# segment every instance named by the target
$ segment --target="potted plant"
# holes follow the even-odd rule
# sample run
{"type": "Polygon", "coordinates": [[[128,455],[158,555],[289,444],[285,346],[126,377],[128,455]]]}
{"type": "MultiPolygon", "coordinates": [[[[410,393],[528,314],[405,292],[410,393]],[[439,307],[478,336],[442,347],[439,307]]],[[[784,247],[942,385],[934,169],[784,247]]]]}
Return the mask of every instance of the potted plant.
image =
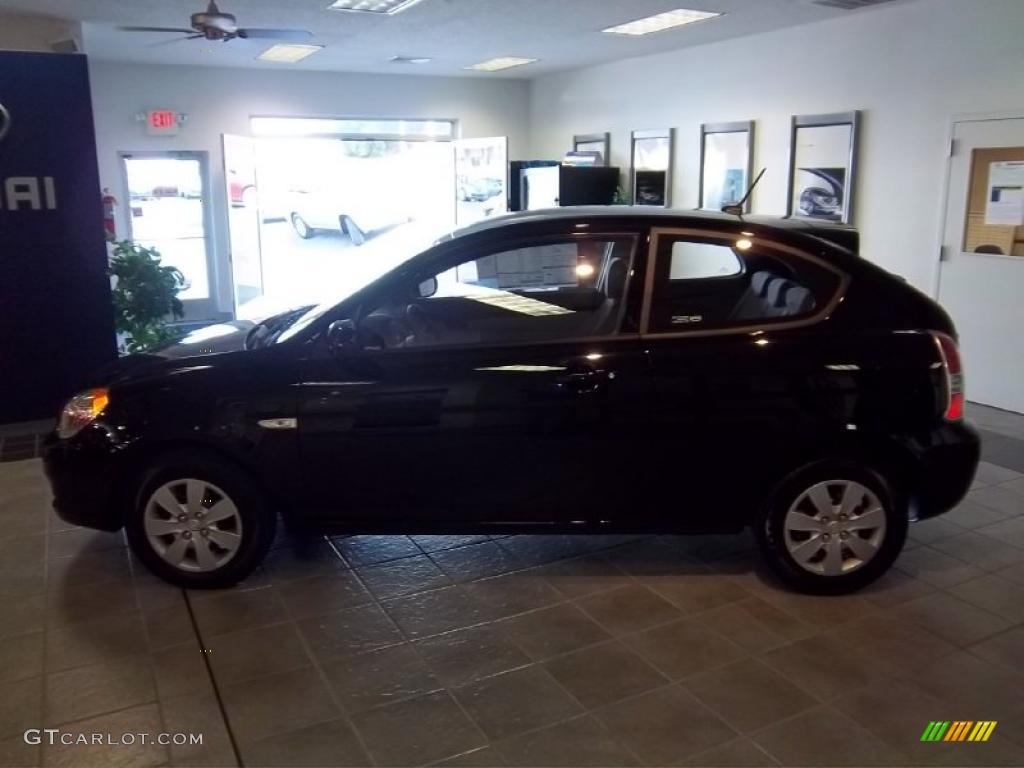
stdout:
{"type": "Polygon", "coordinates": [[[177,295],[186,285],[185,278],[177,268],[163,265],[158,251],[127,240],[114,243],[109,266],[109,274],[115,278],[112,290],[115,313],[115,328],[119,335],[121,350],[128,353],[144,352],[174,339],[177,335],[170,326],[170,320],[183,318],[183,306],[177,295]]]}

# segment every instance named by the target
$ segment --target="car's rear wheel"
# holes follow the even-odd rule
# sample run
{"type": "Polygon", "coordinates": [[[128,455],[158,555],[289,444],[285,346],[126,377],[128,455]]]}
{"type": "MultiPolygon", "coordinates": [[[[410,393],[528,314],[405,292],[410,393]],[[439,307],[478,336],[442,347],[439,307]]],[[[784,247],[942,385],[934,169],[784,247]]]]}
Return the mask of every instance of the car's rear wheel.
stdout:
{"type": "Polygon", "coordinates": [[[126,521],[127,533],[134,552],[150,570],[169,582],[188,588],[218,588],[230,586],[247,577],[263,558],[274,536],[276,519],[243,471],[213,454],[170,454],[157,460],[143,478],[126,521]]]}
{"type": "Polygon", "coordinates": [[[364,244],[366,240],[366,236],[362,229],[358,226],[350,216],[342,216],[341,219],[343,228],[348,234],[353,245],[358,246],[364,244]]]}
{"type": "Polygon", "coordinates": [[[300,238],[305,239],[309,239],[313,237],[316,231],[304,220],[302,216],[297,213],[292,213],[290,218],[293,228],[300,238]]]}
{"type": "Polygon", "coordinates": [[[755,534],[768,565],[787,584],[802,591],[821,594],[839,594],[855,591],[874,581],[889,569],[903,547],[907,531],[907,515],[895,492],[882,476],[873,470],[851,462],[834,461],[822,463],[801,471],[783,483],[755,525],[755,534]]]}

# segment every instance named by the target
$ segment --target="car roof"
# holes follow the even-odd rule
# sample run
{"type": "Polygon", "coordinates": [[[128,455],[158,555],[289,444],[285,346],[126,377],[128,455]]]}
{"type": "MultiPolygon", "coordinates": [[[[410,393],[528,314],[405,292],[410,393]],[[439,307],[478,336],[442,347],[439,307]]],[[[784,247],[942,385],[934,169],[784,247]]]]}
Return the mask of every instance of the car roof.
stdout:
{"type": "Polygon", "coordinates": [[[857,253],[857,231],[846,225],[788,217],[756,215],[738,215],[710,211],[615,205],[611,206],[580,206],[511,213],[485,219],[454,231],[438,240],[438,244],[515,225],[585,219],[631,219],[648,226],[690,226],[704,224],[747,224],[801,233],[819,237],[852,252],[857,253]]]}

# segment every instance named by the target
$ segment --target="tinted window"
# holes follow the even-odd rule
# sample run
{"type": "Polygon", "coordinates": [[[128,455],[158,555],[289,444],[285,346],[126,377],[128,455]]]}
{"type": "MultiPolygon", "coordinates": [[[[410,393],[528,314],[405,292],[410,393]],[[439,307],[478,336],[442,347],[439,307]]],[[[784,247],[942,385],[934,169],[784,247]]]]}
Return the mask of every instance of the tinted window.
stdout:
{"type": "Polygon", "coordinates": [[[739,275],[743,270],[743,263],[731,247],[714,244],[685,241],[672,242],[669,280],[698,279],[739,275]]]}
{"type": "Polygon", "coordinates": [[[553,240],[468,258],[435,275],[418,276],[416,282],[391,293],[360,325],[368,347],[403,348],[557,340],[609,335],[619,331],[626,303],[626,288],[632,270],[633,238],[593,239],[553,240]]]}
{"type": "Polygon", "coordinates": [[[810,316],[828,304],[841,286],[841,275],[819,262],[776,249],[755,239],[700,238],[663,235],[659,238],[648,329],[652,333],[711,329],[779,323],[810,316]]]}

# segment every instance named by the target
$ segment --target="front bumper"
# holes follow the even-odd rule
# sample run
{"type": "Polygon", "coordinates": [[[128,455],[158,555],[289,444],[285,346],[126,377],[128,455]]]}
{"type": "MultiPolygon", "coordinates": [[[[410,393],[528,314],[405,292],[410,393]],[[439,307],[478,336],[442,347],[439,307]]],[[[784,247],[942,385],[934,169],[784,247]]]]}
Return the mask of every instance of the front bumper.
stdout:
{"type": "Polygon", "coordinates": [[[60,518],[72,524],[108,531],[116,531],[122,527],[123,517],[119,502],[119,494],[114,454],[106,431],[92,424],[70,440],[62,440],[53,432],[45,440],[42,457],[44,469],[50,483],[54,499],[54,509],[60,518]]]}
{"type": "Polygon", "coordinates": [[[967,494],[973,481],[980,458],[981,443],[979,432],[966,421],[947,425],[933,436],[928,444],[919,446],[916,451],[919,464],[919,473],[916,492],[912,501],[912,514],[918,519],[926,519],[946,512],[957,506],[967,494]]]}

